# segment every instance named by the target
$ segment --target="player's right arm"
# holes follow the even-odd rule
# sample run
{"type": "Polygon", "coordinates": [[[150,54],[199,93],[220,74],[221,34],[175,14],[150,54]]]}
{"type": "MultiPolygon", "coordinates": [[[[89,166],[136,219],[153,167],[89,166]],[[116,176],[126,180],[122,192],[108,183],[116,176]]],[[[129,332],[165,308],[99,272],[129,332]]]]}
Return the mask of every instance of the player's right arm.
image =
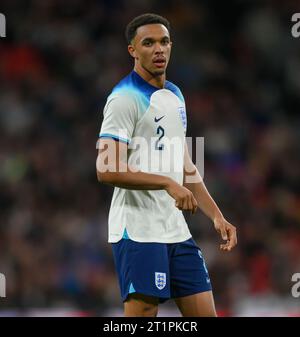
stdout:
{"type": "Polygon", "coordinates": [[[127,157],[128,145],[120,141],[117,141],[111,138],[100,138],[98,144],[98,155],[96,164],[98,181],[118,187],[127,189],[138,190],[166,190],[169,195],[176,201],[176,208],[180,204],[180,209],[195,212],[197,208],[197,202],[192,192],[169,177],[160,175],[143,172],[134,167],[130,167],[127,162],[127,157]]]}

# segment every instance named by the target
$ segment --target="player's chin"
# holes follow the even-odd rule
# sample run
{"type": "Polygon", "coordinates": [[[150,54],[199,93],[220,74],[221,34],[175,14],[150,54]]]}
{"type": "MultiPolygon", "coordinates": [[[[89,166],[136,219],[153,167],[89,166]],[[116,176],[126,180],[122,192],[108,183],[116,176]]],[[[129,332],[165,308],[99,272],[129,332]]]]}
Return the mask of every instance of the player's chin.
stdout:
{"type": "Polygon", "coordinates": [[[160,69],[153,69],[152,74],[155,76],[160,76],[164,74],[165,74],[166,70],[166,68],[162,68],[160,69]]]}

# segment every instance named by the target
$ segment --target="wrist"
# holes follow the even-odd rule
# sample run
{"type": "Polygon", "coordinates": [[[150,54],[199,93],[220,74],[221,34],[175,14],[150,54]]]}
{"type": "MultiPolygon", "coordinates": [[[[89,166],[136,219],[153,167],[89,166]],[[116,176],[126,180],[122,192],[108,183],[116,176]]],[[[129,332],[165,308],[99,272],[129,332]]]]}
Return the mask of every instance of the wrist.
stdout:
{"type": "Polygon", "coordinates": [[[165,176],[164,178],[163,176],[162,185],[162,186],[164,190],[168,190],[174,183],[175,181],[169,177],[165,176]]]}
{"type": "Polygon", "coordinates": [[[212,218],[212,220],[215,224],[216,221],[223,220],[224,218],[223,214],[219,211],[217,212],[216,213],[212,218]]]}

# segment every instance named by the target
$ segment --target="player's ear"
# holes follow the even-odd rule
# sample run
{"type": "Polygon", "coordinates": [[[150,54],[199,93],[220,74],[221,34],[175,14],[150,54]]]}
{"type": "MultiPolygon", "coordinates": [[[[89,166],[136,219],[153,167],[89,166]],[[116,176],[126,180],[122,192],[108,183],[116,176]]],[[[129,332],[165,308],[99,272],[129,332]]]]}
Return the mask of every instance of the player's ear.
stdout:
{"type": "Polygon", "coordinates": [[[136,51],[133,45],[131,44],[129,45],[128,46],[128,51],[132,57],[136,59],[138,58],[136,54],[136,51]]]}

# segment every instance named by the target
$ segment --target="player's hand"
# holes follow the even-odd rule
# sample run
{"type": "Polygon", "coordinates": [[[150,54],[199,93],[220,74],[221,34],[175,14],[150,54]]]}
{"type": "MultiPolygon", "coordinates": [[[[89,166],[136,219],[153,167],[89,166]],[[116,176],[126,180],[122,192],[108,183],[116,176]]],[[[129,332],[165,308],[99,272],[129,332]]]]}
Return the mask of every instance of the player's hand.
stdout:
{"type": "Polygon", "coordinates": [[[166,188],[166,190],[171,197],[175,199],[175,205],[178,209],[183,210],[190,211],[193,215],[196,211],[198,206],[197,202],[192,192],[188,189],[181,185],[180,185],[174,181],[173,182],[169,184],[166,188]]]}
{"type": "Polygon", "coordinates": [[[220,249],[224,251],[230,251],[236,246],[237,242],[237,240],[236,227],[229,223],[225,218],[221,217],[220,218],[216,218],[214,221],[214,225],[217,232],[221,234],[222,239],[226,241],[226,243],[220,245],[220,249]]]}

